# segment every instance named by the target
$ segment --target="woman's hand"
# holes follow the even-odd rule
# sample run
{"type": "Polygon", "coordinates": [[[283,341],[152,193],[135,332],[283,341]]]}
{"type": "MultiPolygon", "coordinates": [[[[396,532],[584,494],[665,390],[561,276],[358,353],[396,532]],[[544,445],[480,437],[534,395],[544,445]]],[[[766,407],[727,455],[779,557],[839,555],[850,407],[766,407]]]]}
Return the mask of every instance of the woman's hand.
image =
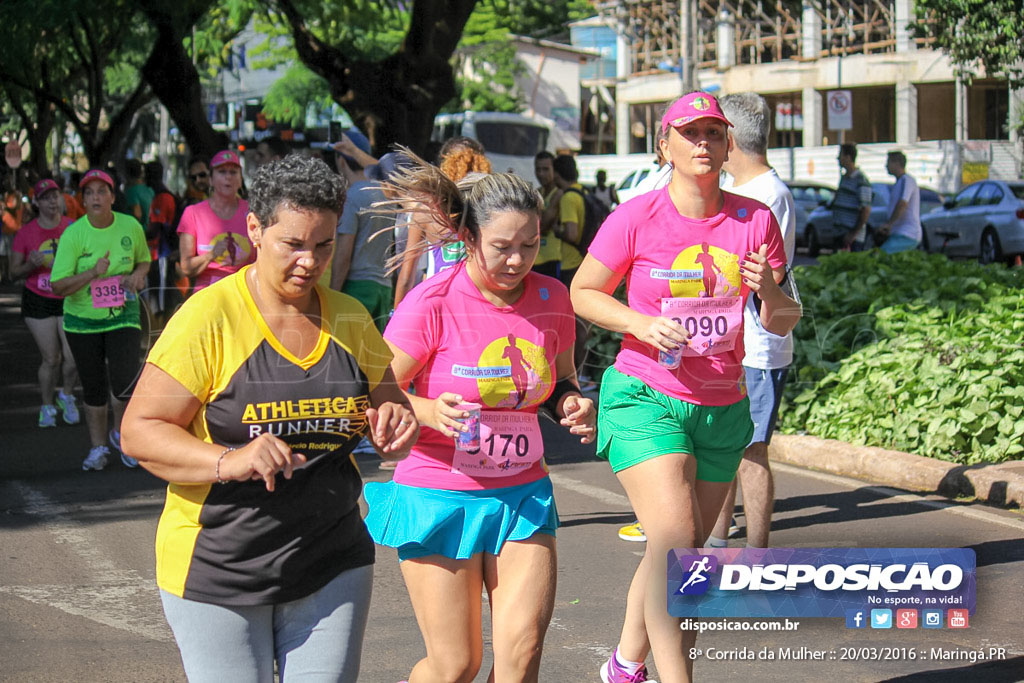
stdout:
{"type": "Polygon", "coordinates": [[[285,478],[290,479],[295,468],[300,467],[306,463],[306,456],[294,452],[283,440],[265,432],[245,446],[236,450],[227,452],[220,461],[219,474],[222,481],[264,480],[267,491],[273,492],[275,488],[275,477],[278,472],[283,472],[285,478]]]}
{"type": "Polygon", "coordinates": [[[146,287],[146,273],[135,271],[134,272],[121,276],[121,286],[127,291],[138,293],[146,287]]]}
{"type": "Polygon", "coordinates": [[[768,264],[766,256],[767,250],[767,245],[762,244],[758,252],[747,252],[745,259],[740,261],[740,272],[743,281],[751,291],[757,293],[762,300],[771,300],[778,296],[784,296],[775,280],[772,267],[768,264]]]}
{"type": "Polygon", "coordinates": [[[569,428],[570,433],[582,436],[581,443],[587,444],[593,442],[596,437],[596,410],[592,399],[586,398],[576,394],[569,394],[562,403],[562,411],[565,417],[560,420],[560,424],[569,428]]]}
{"type": "Polygon", "coordinates": [[[462,396],[449,392],[444,392],[434,400],[430,418],[433,423],[429,425],[446,437],[454,439],[459,433],[469,430],[460,421],[470,415],[465,411],[456,409],[455,406],[464,401],[462,396]]]}
{"type": "Polygon", "coordinates": [[[689,336],[684,327],[678,322],[670,318],[664,317],[644,316],[647,323],[633,334],[638,340],[653,347],[659,351],[672,351],[689,343],[689,336]]]}
{"type": "Polygon", "coordinates": [[[45,264],[45,256],[42,252],[38,251],[30,251],[28,258],[28,262],[33,268],[37,268],[45,264]]]}
{"type": "Polygon", "coordinates": [[[105,255],[99,258],[93,267],[93,270],[98,278],[106,274],[110,265],[109,257],[110,253],[108,249],[105,255]]]}
{"type": "Polygon", "coordinates": [[[418,438],[419,424],[413,412],[400,403],[386,402],[375,408],[368,408],[366,412],[369,428],[368,437],[380,455],[386,459],[397,460],[405,457],[418,438]]]}

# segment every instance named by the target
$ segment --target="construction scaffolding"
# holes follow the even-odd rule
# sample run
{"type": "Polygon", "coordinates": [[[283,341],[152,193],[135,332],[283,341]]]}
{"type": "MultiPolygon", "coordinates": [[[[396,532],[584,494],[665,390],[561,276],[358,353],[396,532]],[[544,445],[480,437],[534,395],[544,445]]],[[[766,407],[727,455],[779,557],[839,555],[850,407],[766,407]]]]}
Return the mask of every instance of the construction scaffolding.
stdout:
{"type": "MultiPolygon", "coordinates": [[[[620,0],[602,3],[599,8],[602,14],[613,19],[629,42],[631,74],[636,75],[679,70],[685,57],[682,46],[687,25],[685,14],[691,8],[696,11],[691,40],[695,43],[695,65],[697,69],[771,63],[786,60],[812,60],[829,56],[896,52],[895,0],[813,0],[809,5],[810,16],[798,0],[620,0]],[[812,18],[820,35],[804,35],[804,21],[812,18]]],[[[916,39],[916,44],[927,44],[928,40],[916,39]]]]}

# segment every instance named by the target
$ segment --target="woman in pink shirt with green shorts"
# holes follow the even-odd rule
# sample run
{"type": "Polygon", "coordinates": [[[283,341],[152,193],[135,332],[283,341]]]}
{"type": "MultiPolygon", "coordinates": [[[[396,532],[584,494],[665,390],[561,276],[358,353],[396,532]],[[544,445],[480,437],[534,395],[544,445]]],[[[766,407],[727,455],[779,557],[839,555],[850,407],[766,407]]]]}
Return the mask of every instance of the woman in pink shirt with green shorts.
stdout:
{"type": "Polygon", "coordinates": [[[760,203],[719,190],[719,173],[729,151],[728,121],[713,96],[694,91],[671,104],[662,121],[661,150],[674,166],[670,184],[620,205],[601,227],[571,286],[572,301],[579,316],[625,335],[614,366],[607,370],[602,381],[598,427],[598,456],[608,460],[628,495],[647,538],[646,552],[629,587],[624,623],[618,646],[599,672],[604,683],[634,683],[647,680],[644,660],[651,651],[662,683],[690,681],[693,667],[688,655],[696,632],[680,630],[680,620],[667,614],[667,553],[674,548],[700,548],[708,536],[753,430],[743,378],[743,305],[751,292],[760,296],[763,327],[784,336],[799,321],[799,306],[779,289],[786,262],[780,230],[769,209],[760,203]],[[627,285],[627,306],[611,296],[624,277],[627,285]]]}

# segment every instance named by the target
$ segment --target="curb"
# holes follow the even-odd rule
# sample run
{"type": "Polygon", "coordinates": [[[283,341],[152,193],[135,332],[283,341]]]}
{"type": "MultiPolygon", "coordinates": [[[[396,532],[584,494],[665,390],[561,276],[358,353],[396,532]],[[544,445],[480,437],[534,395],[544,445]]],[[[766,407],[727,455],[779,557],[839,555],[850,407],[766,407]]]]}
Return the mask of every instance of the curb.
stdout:
{"type": "Polygon", "coordinates": [[[934,493],[953,498],[963,496],[973,497],[994,505],[1024,507],[1024,460],[995,464],[961,465],[922,456],[874,447],[858,446],[839,441],[807,436],[775,434],[769,447],[769,457],[774,460],[796,466],[846,476],[901,489],[934,493]]]}

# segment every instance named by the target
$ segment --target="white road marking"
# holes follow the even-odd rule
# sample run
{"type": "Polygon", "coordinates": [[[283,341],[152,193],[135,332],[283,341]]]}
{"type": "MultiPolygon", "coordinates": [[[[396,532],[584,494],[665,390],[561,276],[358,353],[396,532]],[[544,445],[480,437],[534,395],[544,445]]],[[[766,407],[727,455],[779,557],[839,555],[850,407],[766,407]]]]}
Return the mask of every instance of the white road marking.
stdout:
{"type": "Polygon", "coordinates": [[[630,502],[626,496],[603,488],[582,482],[562,474],[551,472],[549,474],[551,481],[555,485],[592,498],[609,505],[623,506],[630,510],[632,509],[630,502]]]}
{"type": "Polygon", "coordinates": [[[84,568],[89,577],[89,582],[82,585],[42,585],[0,586],[0,591],[35,603],[47,606],[143,637],[159,641],[173,641],[173,636],[164,619],[158,592],[154,582],[134,570],[119,569],[98,546],[85,526],[74,520],[68,507],[51,502],[44,494],[21,482],[11,482],[26,503],[25,512],[40,517],[44,526],[58,544],[64,545],[82,559],[84,568]]]}

